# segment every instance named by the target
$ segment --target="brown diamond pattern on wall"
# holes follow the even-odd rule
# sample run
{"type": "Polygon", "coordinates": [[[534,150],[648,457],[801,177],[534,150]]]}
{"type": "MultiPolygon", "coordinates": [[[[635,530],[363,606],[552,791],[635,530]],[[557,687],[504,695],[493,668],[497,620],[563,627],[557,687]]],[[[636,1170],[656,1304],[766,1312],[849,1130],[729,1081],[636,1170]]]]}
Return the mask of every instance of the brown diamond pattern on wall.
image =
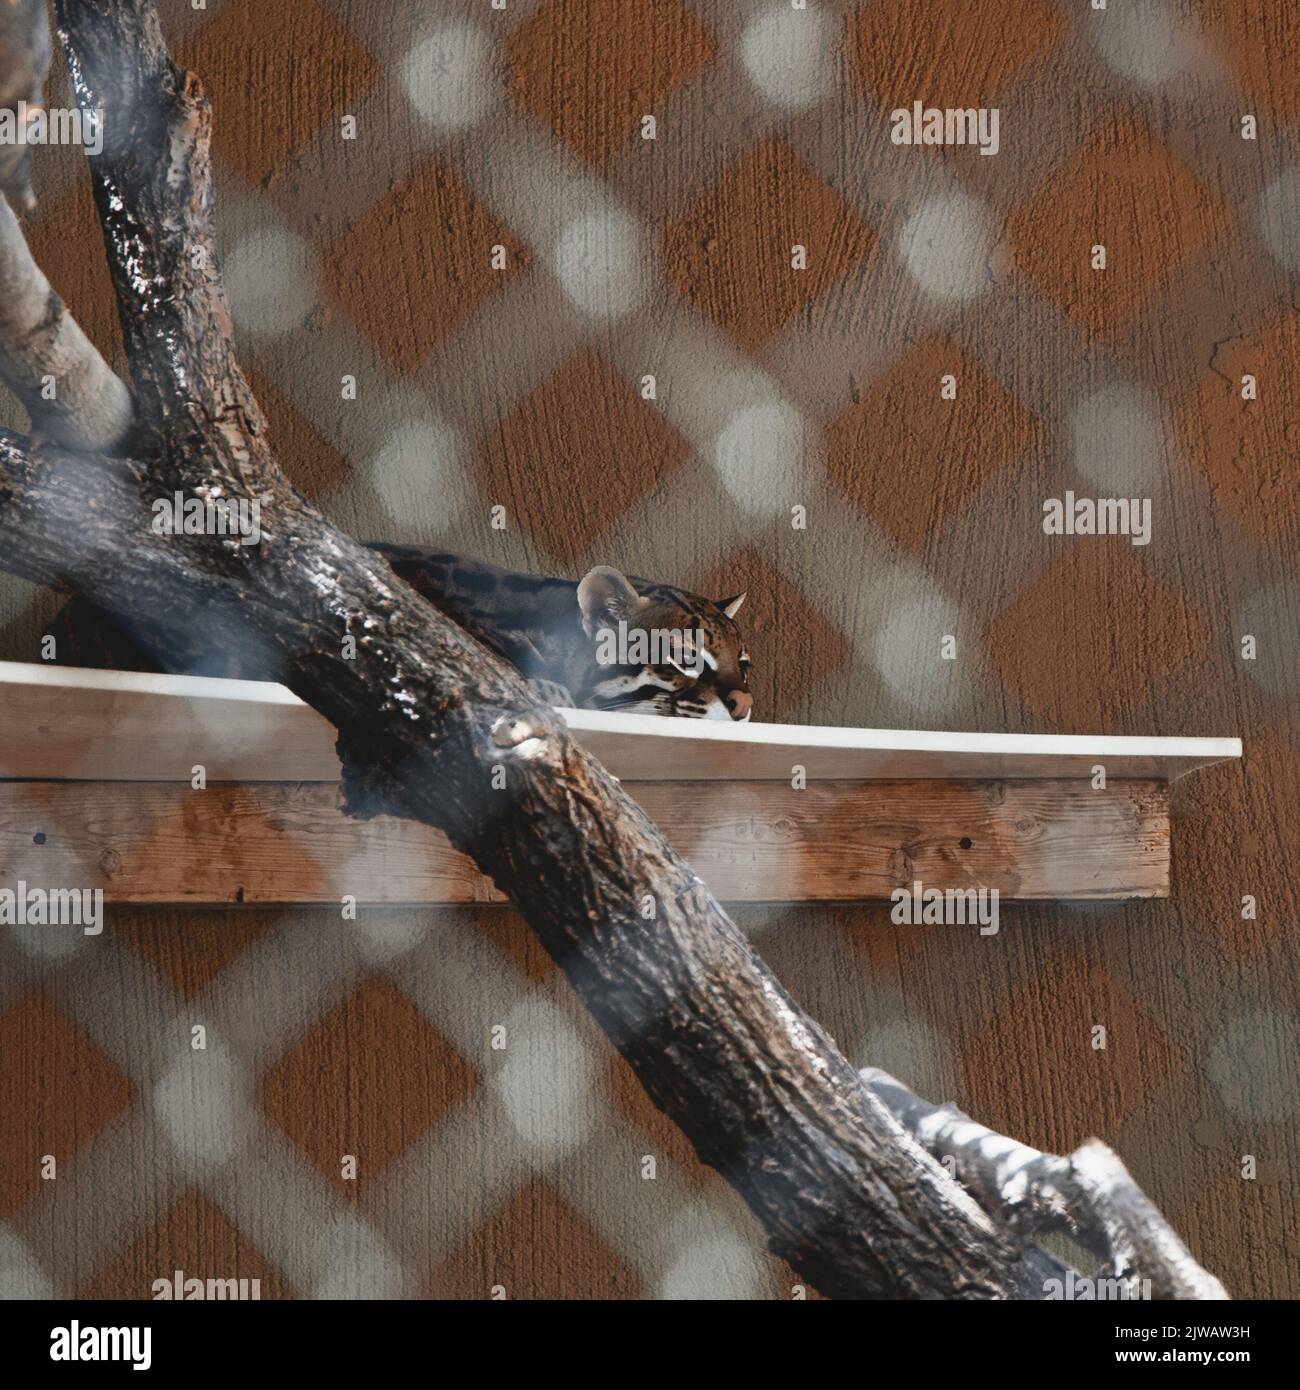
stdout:
{"type": "Polygon", "coordinates": [[[523,978],[534,984],[542,984],[553,978],[559,968],[533,932],[513,907],[477,905],[467,916],[469,925],[486,937],[519,972],[523,978]]]}
{"type": "Polygon", "coordinates": [[[647,1295],[637,1274],[603,1239],[597,1231],[547,1183],[535,1179],[516,1191],[471,1238],[435,1271],[423,1296],[432,1299],[490,1299],[494,1286],[503,1286],[508,1299],[635,1299],[647,1295]]]}
{"type": "MultiPolygon", "coordinates": [[[[571,565],[628,507],[650,495],[692,452],[689,444],[658,411],[644,401],[630,382],[595,352],[582,351],[521,402],[483,442],[477,457],[480,486],[491,504],[505,504],[511,517],[560,561],[571,565]],[[533,460],[548,458],[562,471],[565,485],[540,489],[534,485],[533,460]]],[[[617,565],[619,557],[609,556],[606,561],[617,565]]]]}
{"type": "MultiPolygon", "coordinates": [[[[1200,905],[1215,901],[1222,880],[1221,847],[1232,845],[1234,879],[1244,884],[1267,882],[1271,865],[1300,863],[1300,818],[1280,819],[1271,813],[1275,805],[1300,806],[1300,742],[1284,711],[1277,726],[1254,720],[1243,729],[1243,757],[1215,770],[1217,785],[1214,797],[1196,797],[1190,788],[1176,793],[1172,801],[1173,839],[1179,850],[1173,860],[1173,897],[1200,905]]],[[[1270,889],[1267,909],[1259,911],[1254,919],[1242,918],[1240,911],[1202,912],[1200,919],[1206,934],[1213,932],[1220,948],[1243,966],[1287,951],[1294,923],[1300,919],[1300,878],[1291,873],[1270,889]]]]}
{"type": "Polygon", "coordinates": [[[1216,194],[1193,177],[1184,164],[1139,121],[1127,116],[1106,126],[1083,150],[1063,161],[1056,173],[1013,214],[1009,228],[1017,266],[1054,302],[1095,333],[1104,334],[1135,318],[1146,302],[1184,266],[1222,240],[1228,228],[1228,212],[1216,194]],[[1092,269],[1092,246],[1105,246],[1106,269],[1092,269]]]}
{"type": "Polygon", "coordinates": [[[882,378],[871,381],[827,429],[827,471],[838,487],[897,545],[915,553],[992,478],[1042,438],[1039,418],[1018,402],[989,371],[944,337],[927,338],[900,356],[882,378]],[[956,379],[956,399],[942,399],[941,380],[949,374],[956,379]]]}
{"type": "MultiPolygon", "coordinates": [[[[1282,1262],[1270,1257],[1289,1242],[1279,1240],[1279,1233],[1296,1229],[1295,1187],[1288,1172],[1267,1154],[1261,1160],[1255,1180],[1242,1180],[1239,1165],[1214,1165],[1215,1179],[1191,1200],[1167,1203],[1163,1211],[1197,1259],[1214,1268],[1205,1252],[1214,1250],[1226,1225],[1234,1245],[1243,1252],[1245,1267],[1249,1269],[1250,1297],[1262,1299],[1295,1300],[1295,1283],[1287,1274],[1294,1271],[1291,1246],[1282,1262]]],[[[1244,1154],[1262,1147],[1257,1130],[1238,1152],[1244,1154]]],[[[1244,1290],[1228,1280],[1230,1297],[1246,1297],[1244,1290]]]]}
{"type": "Polygon", "coordinates": [[[114,925],[118,938],[172,985],[183,999],[193,998],[250,945],[274,926],[281,913],[277,910],[234,909],[228,912],[205,912],[197,915],[189,912],[157,911],[120,917],[114,925]]]}
{"type": "Polygon", "coordinates": [[[986,633],[987,648],[1009,697],[1057,731],[1135,733],[1145,731],[1131,726],[1134,715],[1143,713],[1134,691],[1153,693],[1159,681],[1188,671],[1194,662],[1208,680],[1216,677],[1206,620],[1179,594],[1146,569],[1124,537],[1058,537],[1063,554],[994,618],[986,633]]]}
{"type": "MultiPolygon", "coordinates": [[[[970,618],[993,627],[967,633],[963,655],[975,659],[951,725],[1148,734],[1242,734],[1241,764],[1194,777],[1176,796],[1172,899],[1138,906],[1035,908],[993,943],[892,927],[886,906],[739,914],[761,950],[816,1016],[846,1043],[868,1048],[877,1019],[863,978],[892,980],[905,1003],[898,1055],[933,1046],[948,1082],[930,1091],[1019,1136],[1071,1147],[1094,1129],[1116,1142],[1135,1174],[1234,1295],[1296,1297],[1300,1264],[1277,1233],[1300,1224],[1300,1130],[1233,1109],[1204,1065],[1220,1034],[1214,1012],[1255,1003],[1289,1020],[1296,1010],[1290,931],[1300,921],[1300,752],[1290,706],[1240,662],[1232,619],[1248,610],[1276,636],[1293,618],[1288,585],[1299,552],[1295,321],[1285,319],[1284,260],[1260,244],[1260,205],[1300,134],[1300,7],[1277,0],[1162,5],[1208,61],[1191,78],[1152,85],[1136,63],[1094,40],[1136,6],[1087,0],[815,0],[793,20],[788,0],[170,0],[163,17],[214,92],[218,180],[247,194],[250,226],[292,209],[323,275],[318,304],[295,341],[303,368],[332,374],[340,351],[379,360],[381,379],[436,363],[441,382],[466,339],[508,335],[556,297],[500,223],[536,171],[520,167],[511,131],[561,164],[615,178],[629,208],[655,210],[656,237],[774,133],[880,241],[811,302],[789,310],[779,289],[789,248],[755,271],[751,247],[799,240],[756,177],[735,199],[736,242],[719,214],[678,248],[688,278],[703,266],[695,308],[679,300],[681,267],[661,261],[660,297],[729,351],[742,340],[779,356],[781,389],[795,408],[817,413],[825,352],[785,353],[796,335],[824,348],[849,321],[882,355],[848,359],[865,400],[837,400],[835,472],[877,448],[903,449],[901,404],[875,441],[866,432],[898,354],[932,332],[949,333],[1014,399],[1039,401],[1008,362],[1039,353],[1036,376],[1055,402],[1082,399],[1112,378],[1076,347],[1091,334],[1178,422],[1161,437],[1152,544],[1042,536],[1036,515],[1046,492],[1083,486],[1069,466],[1070,412],[1042,409],[1044,436],[1016,459],[993,446],[1001,420],[976,420],[961,439],[963,457],[935,483],[932,459],[862,495],[910,560],[918,551],[970,618]],[[1006,231],[1022,269],[940,326],[900,322],[908,307],[891,295],[870,295],[887,227],[877,205],[910,209],[936,193],[934,157],[913,150],[891,160],[889,187],[855,196],[863,122],[888,142],[888,108],[921,99],[1002,108],[1003,156],[938,156],[1018,214],[1006,231]],[[471,98],[499,86],[505,117],[417,120],[404,94],[404,63],[434,26],[451,25],[471,98]],[[844,90],[802,110],[780,104],[801,94],[798,25],[833,14],[844,90]],[[389,178],[353,197],[344,221],[311,218],[313,198],[341,205],[349,170],[384,138],[389,178]],[[512,247],[512,269],[493,275],[466,249],[465,235],[512,247]],[[449,172],[446,191],[425,165],[471,149],[477,173],[466,189],[449,172]],[[1116,137],[1099,157],[1097,134],[1122,110],[1153,134],[1116,137]],[[1093,222],[1107,222],[1112,279],[1090,271],[1093,222]],[[1017,303],[1039,300],[1035,332],[1016,341],[1017,303]],[[339,141],[339,114],[363,119],[357,145],[339,141]],[[1237,139],[1237,117],[1259,114],[1260,141],[1237,139]],[[641,141],[639,114],[660,116],[659,142],[641,141]],[[1106,1022],[1112,1046],[1087,1046],[1092,1022],[1106,1022]],[[1242,402],[1239,375],[1257,375],[1258,403],[1242,402]],[[1258,920],[1241,920],[1239,894],[1258,895],[1258,920]],[[1244,1151],[1260,1159],[1256,1181],[1240,1179],[1244,1151]],[[1057,117],[1037,131],[1028,117],[1051,106],[1057,117]],[[1035,157],[1018,164],[1011,147],[1028,141],[1035,157]]],[[[480,1091],[402,1150],[408,1132],[379,1127],[379,1149],[400,1151],[369,1189],[385,1159],[362,1148],[361,1181],[342,1193],[297,1156],[293,1127],[337,1176],[337,1151],[371,1138],[371,1058],[385,1036],[421,1038],[397,1057],[390,1048],[380,1102],[409,1117],[411,1133],[446,1099],[419,1020],[401,1021],[401,1004],[336,1006],[371,970],[328,980],[301,1000],[306,1014],[279,1050],[279,1138],[307,1190],[283,1201],[146,1191],[147,1172],[111,1191],[70,1194],[66,1182],[93,1182],[129,1127],[141,1156],[172,1151],[150,1108],[114,1069],[127,1055],[82,1057],[92,1013],[114,998],[120,954],[79,947],[73,968],[81,989],[47,988],[57,1009],[0,999],[0,1231],[7,1219],[61,1293],[148,1295],[150,1282],[179,1265],[191,1274],[262,1278],[262,1297],[289,1295],[261,1251],[299,1283],[290,1252],[358,1204],[391,1234],[428,1206],[390,1190],[462,1117],[479,1122],[484,1144],[519,1148],[509,1118],[480,1091]],[[42,1186],[21,1140],[31,1127],[54,1134],[60,1183],[42,1186]]],[[[655,1296],[679,1254],[658,1239],[664,1183],[681,1181],[686,1205],[728,1195],[615,1054],[598,1067],[596,1094],[609,1106],[614,1146],[598,1141],[511,1202],[515,1182],[535,1173],[523,1166],[477,1168],[470,1143],[445,1188],[462,1196],[434,1219],[429,1291],[483,1298],[494,1279],[510,1296],[655,1296]],[[661,1156],[660,1185],[623,1170],[619,1135],[661,1156]]],[[[877,681],[857,682],[844,656],[854,588],[872,585],[875,525],[834,528],[835,595],[804,579],[810,560],[785,518],[717,547],[731,503],[701,458],[675,464],[667,486],[688,531],[666,549],[694,561],[662,575],[712,593],[747,587],[758,718],[873,724],[877,681]]],[[[601,367],[581,371],[518,439],[538,443],[479,467],[512,487],[510,521],[537,529],[509,563],[556,572],[604,500],[556,420],[577,409],[609,416],[610,439],[581,451],[606,465],[621,436],[644,458],[655,454],[653,403],[603,398],[601,367]]],[[[276,911],[115,914],[109,926],[157,973],[143,1006],[237,986],[276,911]]],[[[45,151],[32,230],[38,258],[93,339],[112,352],[121,336],[80,152],[45,151]]],[[[358,408],[293,393],[266,358],[258,383],[275,443],[296,482],[310,491],[354,469],[339,425],[358,408]]],[[[635,500],[597,535],[591,559],[640,565],[631,557],[662,550],[663,496],[612,477],[635,500]]],[[[516,356],[465,366],[471,449],[520,404],[516,356]]],[[[561,987],[555,968],[511,908],[486,908],[485,930],[518,986],[561,987]]],[[[635,343],[656,333],[657,301],[623,321],[618,354],[599,335],[536,369],[528,390],[583,345],[610,354],[636,392],[635,343]]],[[[30,658],[46,598],[8,591],[0,602],[11,650],[30,658]]],[[[383,535],[382,507],[359,473],[348,496],[358,533],[383,535]]],[[[413,1000],[437,995],[437,961],[404,958],[401,989],[413,1000]]],[[[1245,1079],[1277,1085],[1271,1048],[1245,1079]]],[[[488,1089],[487,1058],[451,1034],[488,1089]]],[[[857,516],[852,487],[827,480],[837,504],[857,516]]],[[[730,413],[723,373],[703,405],[730,413]]]]}
{"type": "Polygon", "coordinates": [[[1280,3],[1276,0],[1202,0],[1195,10],[1226,66],[1234,74],[1255,106],[1284,125],[1300,118],[1300,10],[1293,4],[1280,3]]]}
{"type": "Polygon", "coordinates": [[[1287,311],[1249,335],[1222,345],[1200,387],[1188,401],[1181,418],[1184,448],[1205,474],[1216,503],[1257,536],[1272,542],[1289,544],[1294,552],[1300,541],[1300,430],[1300,315],[1287,311]],[[1243,376],[1255,377],[1256,400],[1243,398],[1243,376]]]}
{"type": "Polygon", "coordinates": [[[72,310],[77,322],[108,362],[113,363],[120,341],[120,328],[108,262],[100,249],[102,242],[90,179],[80,176],[66,194],[50,202],[41,200],[36,211],[24,221],[24,229],[33,256],[55,291],[72,310]]]}
{"type": "Polygon", "coordinates": [[[963,4],[948,0],[870,0],[850,15],[848,23],[850,50],[859,74],[873,95],[887,108],[910,107],[916,99],[928,106],[960,107],[984,105],[1006,89],[1031,61],[1046,52],[1056,41],[1063,25],[1059,10],[1047,0],[984,0],[978,4],[963,4]]]}
{"type": "Polygon", "coordinates": [[[322,434],[315,424],[304,416],[271,382],[266,374],[246,365],[245,372],[257,400],[267,418],[270,442],[280,466],[296,487],[312,500],[344,482],[348,475],[348,465],[342,455],[322,434]]]}
{"type": "Polygon", "coordinates": [[[756,349],[794,314],[820,296],[837,278],[860,263],[872,249],[876,237],[843,202],[785,143],[765,140],[711,185],[665,232],[665,260],[672,282],[683,301],[708,315],[747,350],[756,349]],[[792,264],[794,246],[806,247],[807,269],[794,269],[792,264]]]}
{"type": "Polygon", "coordinates": [[[58,1165],[57,1178],[67,1181],[67,1163],[129,1105],[133,1091],[129,1081],[93,1041],[43,995],[31,993],[0,1017],[0,1219],[10,1216],[41,1188],[41,1160],[51,1154],[58,1165]]]}
{"type": "Polygon", "coordinates": [[[1131,1112],[1181,1079],[1191,1066],[1186,1048],[1157,1025],[1113,975],[1089,957],[1087,947],[1045,948],[1042,968],[1024,975],[1001,1003],[972,1025],[960,1028],[961,1037],[954,1051],[965,1080],[960,1093],[969,1103],[962,1107],[991,1129],[1052,1153],[1070,1152],[1092,1134],[1113,1135],[1131,1112]],[[1104,1026],[1106,1048],[1093,1050],[1094,1026],[1104,1026]]]}
{"type": "Polygon", "coordinates": [[[335,298],[380,351],[401,371],[413,371],[435,346],[464,323],[490,296],[532,262],[529,250],[481,204],[453,171],[428,161],[400,180],[333,245],[325,266],[326,279],[335,298]],[[506,248],[507,264],[504,270],[492,269],[492,248],[497,244],[506,248]]]}
{"type": "Polygon", "coordinates": [[[177,62],[200,74],[214,106],[213,154],[251,183],[260,184],[285,167],[296,152],[323,127],[352,111],[379,78],[379,68],[365,48],[316,0],[293,0],[293,4],[233,4],[179,47],[177,62]]]}
{"type": "Polygon", "coordinates": [[[507,46],[513,89],[521,106],[543,121],[582,158],[595,163],[623,146],[639,128],[642,116],[656,114],[664,98],[715,58],[717,43],[689,5],[669,0],[553,0],[515,30],[507,46]]]}
{"type": "Polygon", "coordinates": [[[737,620],[752,661],[750,687],[755,699],[754,717],[765,722],[779,721],[817,685],[848,663],[852,645],[831,621],[754,548],[746,547],[727,556],[695,589],[713,599],[747,594],[737,620]]]}
{"type": "Polygon", "coordinates": [[[478,1078],[471,1065],[418,1012],[385,976],[375,976],[358,987],[263,1076],[261,1101],[266,1114],[345,1196],[353,1196],[368,1180],[376,1178],[419,1137],[478,1090],[478,1078]],[[340,1170],[345,1153],[357,1157],[358,1181],[343,1180],[340,1170]]]}
{"type": "Polygon", "coordinates": [[[674,1176],[696,1187],[711,1187],[719,1191],[725,1191],[724,1181],[718,1173],[699,1158],[690,1140],[652,1101],[627,1060],[611,1049],[608,1064],[608,1100],[620,1129],[630,1124],[635,1128],[646,1153],[653,1155],[658,1163],[667,1162],[673,1168],[674,1176]]]}
{"type": "MultiPolygon", "coordinates": [[[[88,1299],[153,1299],[153,1283],[161,1278],[173,1283],[176,1270],[185,1278],[259,1281],[258,1296],[263,1300],[294,1297],[278,1271],[201,1191],[189,1190],[143,1235],[102,1270],[77,1296],[88,1299]]],[[[226,1287],[229,1298],[236,1296],[226,1287]]]]}

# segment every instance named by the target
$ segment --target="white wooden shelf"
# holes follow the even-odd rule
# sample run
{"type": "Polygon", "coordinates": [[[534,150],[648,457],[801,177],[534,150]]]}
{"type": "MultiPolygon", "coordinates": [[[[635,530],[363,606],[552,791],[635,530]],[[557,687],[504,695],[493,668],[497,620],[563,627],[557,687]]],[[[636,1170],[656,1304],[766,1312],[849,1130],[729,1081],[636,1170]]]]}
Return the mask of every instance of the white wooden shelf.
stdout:
{"type": "MultiPolygon", "coordinates": [[[[949,733],[690,721],[562,710],[572,732],[627,786],[719,897],[727,901],[872,901],[919,879],[928,887],[996,887],[1006,899],[1163,897],[1169,890],[1169,783],[1185,774],[1242,755],[1235,738],[1147,738],[949,733]],[[1093,770],[1106,768],[1106,789],[1093,789],[1093,770]],[[803,768],[806,787],[791,786],[795,768],[803,768]]],[[[354,821],[341,814],[333,728],[286,689],[275,684],[0,663],[0,882],[104,888],[109,901],[152,904],[337,903],[344,893],[373,904],[499,901],[493,888],[432,829],[394,820],[354,821]],[[206,768],[207,790],[190,789],[195,764],[206,768]]]]}
{"type": "MultiPolygon", "coordinates": [[[[336,781],[339,776],[334,729],[282,685],[257,682],[102,671],[0,662],[0,778],[156,781],[189,780],[191,766],[202,762],[211,781],[336,781]]],[[[1108,778],[1171,781],[1198,768],[1241,756],[1240,739],[955,733],[681,720],[583,710],[563,710],[569,728],[615,775],[627,781],[790,780],[793,765],[804,766],[808,780],[1067,778],[1091,777],[1094,765],[1104,764],[1108,778]]]]}

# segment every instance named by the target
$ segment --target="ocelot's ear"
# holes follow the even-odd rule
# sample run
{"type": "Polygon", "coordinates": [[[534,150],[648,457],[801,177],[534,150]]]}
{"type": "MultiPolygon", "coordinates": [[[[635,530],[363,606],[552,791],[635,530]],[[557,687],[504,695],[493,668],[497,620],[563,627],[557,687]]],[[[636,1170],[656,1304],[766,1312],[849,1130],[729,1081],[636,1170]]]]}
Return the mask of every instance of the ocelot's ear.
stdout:
{"type": "Polygon", "coordinates": [[[734,597],[715,601],[717,605],[728,619],[733,619],[743,604],[747,595],[747,590],[734,597]]]}
{"type": "Polygon", "coordinates": [[[618,622],[630,620],[636,610],[645,602],[621,573],[613,568],[602,566],[591,569],[578,584],[577,596],[584,630],[593,640],[602,628],[617,628],[618,622]]]}
{"type": "Polygon", "coordinates": [[[613,570],[606,564],[598,564],[593,571],[589,569],[578,586],[578,607],[583,615],[583,631],[593,640],[602,627],[615,628],[621,623],[626,623],[645,601],[617,570],[613,570]]]}

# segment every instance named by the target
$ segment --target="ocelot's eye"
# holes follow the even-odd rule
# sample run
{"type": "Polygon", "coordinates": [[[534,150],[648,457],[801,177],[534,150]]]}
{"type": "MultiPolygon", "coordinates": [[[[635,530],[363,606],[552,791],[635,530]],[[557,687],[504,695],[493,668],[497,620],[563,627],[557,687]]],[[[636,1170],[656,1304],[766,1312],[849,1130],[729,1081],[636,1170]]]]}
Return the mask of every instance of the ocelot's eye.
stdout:
{"type": "Polygon", "coordinates": [[[660,674],[669,679],[679,675],[684,676],[691,680],[698,680],[701,673],[701,666],[693,653],[684,653],[679,660],[670,659],[667,664],[657,668],[660,674]]]}

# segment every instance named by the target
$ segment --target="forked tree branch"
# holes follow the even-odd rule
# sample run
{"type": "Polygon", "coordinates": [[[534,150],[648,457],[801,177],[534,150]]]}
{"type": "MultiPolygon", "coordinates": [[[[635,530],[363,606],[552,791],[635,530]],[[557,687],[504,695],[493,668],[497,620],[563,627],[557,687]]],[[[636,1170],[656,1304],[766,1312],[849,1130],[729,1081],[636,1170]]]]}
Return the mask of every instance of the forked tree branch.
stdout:
{"type": "Polygon", "coordinates": [[[522,680],[425,604],[374,555],[329,529],[309,508],[284,529],[284,542],[263,537],[256,562],[208,565],[195,555],[192,537],[153,534],[148,499],[159,484],[154,466],[117,460],[106,465],[0,434],[0,531],[5,565],[31,579],[88,590],[103,607],[155,627],[168,645],[230,640],[236,626],[271,634],[288,684],[338,727],[347,794],[362,815],[384,811],[437,825],[507,892],[655,1099],[689,1135],[703,1158],[728,1176],[766,1226],[773,1244],[816,1288],[841,1296],[1031,1297],[1035,1285],[1022,1255],[937,1164],[898,1138],[898,1127],[882,1108],[868,1106],[858,1077],[819,1027],[795,1005],[701,883],[609,775],[570,740],[553,711],[535,708],[522,680]],[[356,660],[340,655],[347,634],[357,639],[356,660]],[[641,914],[647,894],[658,904],[652,919],[641,914]],[[499,768],[506,769],[506,788],[490,789],[499,768]]]}
{"type": "Polygon", "coordinates": [[[952,1104],[935,1106],[919,1098],[903,1084],[877,1068],[863,1069],[861,1078],[914,1140],[939,1161],[952,1160],[956,1176],[989,1214],[1023,1239],[1051,1233],[1066,1234],[1104,1262],[1104,1276],[1121,1282],[1128,1297],[1141,1297],[1147,1280],[1152,1298],[1211,1300],[1228,1298],[1221,1283],[1197,1264],[1181,1240],[1134,1181],[1117,1155],[1098,1140],[1090,1140],[1069,1156],[1046,1154],[979,1125],[952,1104]]]}
{"type": "Polygon", "coordinates": [[[1044,1272],[1064,1268],[986,1213],[910,1136],[814,1021],[796,1006],[696,876],[602,767],[572,742],[555,712],[539,707],[522,679],[396,579],[381,558],[338,532],[289,485],[269,452],[261,415],[237,366],[213,240],[208,149],[210,114],[197,80],[171,67],[152,5],[143,0],[59,0],[60,24],[80,101],[106,110],[104,153],[95,161],[96,189],[143,426],[140,459],[103,462],[0,435],[0,562],[29,577],[86,591],[106,609],[146,625],[170,655],[256,634],[267,644],[276,675],[335,725],[349,808],[359,816],[385,812],[436,825],[508,894],[657,1103],[740,1192],[767,1230],[771,1246],[816,1287],[833,1296],[985,1298],[1042,1297],[1044,1272]],[[149,530],[150,500],[180,490],[202,496],[263,497],[260,544],[230,538],[158,535],[149,530]]]}
{"type": "MultiPolygon", "coordinates": [[[[34,430],[54,442],[73,449],[112,452],[125,443],[134,413],[131,395],[76,323],[33,259],[13,211],[0,196],[0,377],[27,410],[34,430]]],[[[0,143],[0,190],[21,210],[30,210],[36,202],[31,183],[31,146],[16,141],[21,102],[33,107],[41,101],[51,53],[45,0],[0,0],[0,113],[9,125],[4,143],[0,143]]]]}

